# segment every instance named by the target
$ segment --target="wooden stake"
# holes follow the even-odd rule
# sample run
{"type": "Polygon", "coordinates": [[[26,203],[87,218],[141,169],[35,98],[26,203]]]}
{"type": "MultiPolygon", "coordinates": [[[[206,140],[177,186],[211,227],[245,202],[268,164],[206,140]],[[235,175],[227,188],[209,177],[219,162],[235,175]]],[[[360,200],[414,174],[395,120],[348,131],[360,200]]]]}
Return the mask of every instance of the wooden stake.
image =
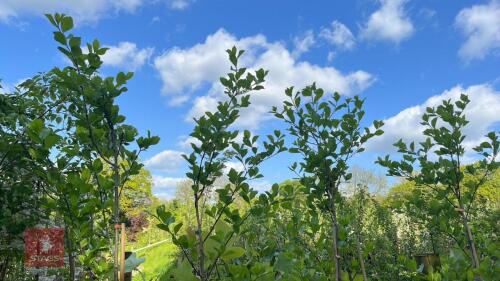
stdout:
{"type": "Polygon", "coordinates": [[[125,281],[125,248],[126,240],[125,225],[123,222],[121,225],[121,254],[120,273],[120,279],[121,281],[125,281]]]}

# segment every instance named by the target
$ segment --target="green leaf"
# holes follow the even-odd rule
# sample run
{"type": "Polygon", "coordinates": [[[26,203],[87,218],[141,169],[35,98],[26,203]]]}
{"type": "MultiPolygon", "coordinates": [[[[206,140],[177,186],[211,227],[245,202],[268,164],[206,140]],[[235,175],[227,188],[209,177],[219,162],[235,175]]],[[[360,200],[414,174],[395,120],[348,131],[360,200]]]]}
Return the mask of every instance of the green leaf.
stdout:
{"type": "Polygon", "coordinates": [[[288,256],[283,253],[281,253],[278,257],[274,265],[274,269],[281,272],[285,272],[287,273],[292,271],[293,267],[293,262],[288,256]]]}
{"type": "Polygon", "coordinates": [[[320,100],[324,93],[323,89],[320,88],[316,90],[316,94],[314,98],[314,102],[316,102],[320,100]]]}
{"type": "Polygon", "coordinates": [[[101,160],[99,159],[95,159],[92,164],[92,169],[96,172],[101,172],[103,168],[103,164],[101,160]]]}
{"type": "Polygon", "coordinates": [[[61,43],[61,45],[66,45],[66,37],[62,32],[58,31],[57,31],[55,32],[54,33],[54,40],[58,41],[57,42],[61,43]]]}
{"type": "Polygon", "coordinates": [[[177,224],[174,226],[173,232],[176,234],[177,234],[183,225],[183,223],[181,222],[177,224]]]}
{"type": "Polygon", "coordinates": [[[474,274],[472,270],[473,269],[468,269],[466,274],[467,278],[467,281],[474,281],[474,274]]]}
{"type": "Polygon", "coordinates": [[[54,15],[49,14],[45,14],[46,17],[50,22],[53,26],[57,27],[57,24],[53,16],[54,15]]]}
{"type": "Polygon", "coordinates": [[[69,43],[70,47],[74,48],[76,47],[80,47],[81,45],[81,37],[70,37],[69,43]]]}
{"type": "Polygon", "coordinates": [[[221,255],[221,257],[225,262],[229,262],[230,260],[238,258],[244,255],[245,251],[246,250],[240,247],[228,247],[221,255]]]}
{"type": "Polygon", "coordinates": [[[56,144],[60,137],[58,135],[52,134],[50,135],[48,135],[44,140],[44,146],[46,149],[50,149],[51,148],[56,144]]]}
{"type": "Polygon", "coordinates": [[[172,271],[172,275],[174,276],[174,280],[179,281],[199,281],[199,279],[193,274],[193,270],[187,260],[184,260],[181,264],[181,265],[176,268],[172,271]]]}
{"type": "Polygon", "coordinates": [[[32,121],[30,125],[30,129],[33,130],[34,133],[38,135],[42,130],[44,127],[44,122],[40,119],[36,119],[32,121]]]}
{"type": "Polygon", "coordinates": [[[68,31],[73,28],[73,19],[69,16],[64,16],[61,21],[61,28],[62,32],[64,32],[68,31]]]}

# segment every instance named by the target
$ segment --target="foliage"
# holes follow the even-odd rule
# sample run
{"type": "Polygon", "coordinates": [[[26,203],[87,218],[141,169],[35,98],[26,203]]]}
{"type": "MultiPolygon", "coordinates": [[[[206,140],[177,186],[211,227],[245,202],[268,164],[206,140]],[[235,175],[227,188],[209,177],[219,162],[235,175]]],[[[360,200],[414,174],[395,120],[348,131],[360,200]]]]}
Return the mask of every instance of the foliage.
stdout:
{"type": "Polygon", "coordinates": [[[226,100],[219,102],[215,112],[207,112],[199,118],[195,118],[195,126],[190,136],[200,141],[200,145],[192,143],[193,153],[184,156],[189,165],[189,171],[186,175],[190,182],[193,195],[192,199],[196,223],[193,228],[189,228],[182,234],[182,222],[176,222],[176,218],[162,206],[157,209],[157,216],[160,221],[158,227],[170,233],[173,241],[182,251],[184,260],[181,265],[173,274],[176,280],[210,280],[216,273],[219,278],[237,278],[246,269],[232,262],[245,254],[244,248],[232,246],[234,237],[240,233],[241,227],[252,213],[260,212],[263,207],[258,204],[266,204],[266,197],[262,195],[256,200],[257,192],[250,189],[247,181],[262,177],[259,171],[259,166],[263,161],[284,150],[283,136],[277,131],[267,137],[268,141],[263,141],[264,150],[260,152],[257,143],[259,136],[252,136],[249,131],[244,131],[241,143],[236,140],[240,132],[230,128],[238,119],[240,110],[250,105],[250,92],[262,89],[267,72],[260,68],[254,74],[247,72],[246,68],[238,66],[238,60],[244,52],[233,47],[227,51],[231,65],[231,71],[227,76],[220,79],[221,83],[225,88],[226,100]],[[223,175],[223,171],[229,161],[236,161],[243,166],[242,172],[231,168],[227,174],[228,183],[214,190],[214,182],[223,175]],[[239,196],[249,205],[257,201],[245,214],[232,207],[239,196]],[[218,196],[212,203],[210,194],[215,191],[218,196]],[[221,266],[225,267],[225,272],[219,271],[221,266]]]}
{"type": "Polygon", "coordinates": [[[439,218],[439,222],[433,221],[432,225],[439,224],[439,230],[449,235],[456,241],[457,245],[470,260],[469,267],[461,267],[468,274],[483,278],[494,275],[498,269],[495,265],[495,256],[488,256],[487,245],[495,242],[488,239],[478,248],[477,238],[478,234],[473,227],[474,221],[477,217],[475,206],[479,189],[499,167],[496,161],[499,151],[498,133],[492,132],[487,134],[486,141],[482,143],[475,149],[482,158],[479,162],[461,167],[465,152],[463,131],[468,123],[464,114],[465,109],[469,102],[467,95],[462,95],[459,100],[454,103],[446,99],[442,104],[435,108],[427,108],[427,112],[422,116],[422,124],[425,128],[424,133],[426,137],[425,141],[419,143],[418,149],[413,141],[408,145],[401,140],[394,144],[402,155],[402,159],[398,161],[391,160],[388,156],[377,161],[381,166],[388,168],[388,175],[403,177],[416,183],[417,190],[413,202],[423,214],[429,217],[439,218]],[[420,171],[413,170],[416,164],[420,166],[420,171]],[[472,179],[479,173],[479,180],[472,179]]]}
{"type": "Polygon", "coordinates": [[[53,127],[45,126],[40,120],[52,121],[56,119],[57,113],[53,105],[55,100],[50,97],[44,97],[38,87],[29,92],[23,88],[31,86],[32,82],[28,81],[23,83],[11,93],[0,95],[0,245],[0,279],[20,278],[15,272],[20,272],[18,263],[22,257],[22,234],[25,228],[30,227],[47,218],[47,214],[40,212],[43,202],[41,196],[46,167],[50,167],[51,161],[48,156],[58,137],[53,127]]]}
{"type": "MultiPolygon", "coordinates": [[[[70,33],[73,27],[73,19],[63,14],[46,15],[55,30],[53,34],[59,50],[71,64],[42,72],[23,82],[11,92],[0,94],[0,280],[33,280],[22,266],[22,233],[27,227],[40,226],[64,227],[68,267],[54,273],[66,280],[117,280],[118,233],[114,225],[127,221],[128,249],[138,251],[129,262],[129,269],[139,270],[150,280],[295,281],[360,280],[494,280],[499,276],[500,191],[499,132],[488,133],[476,149],[479,161],[465,164],[466,149],[464,132],[468,124],[464,112],[470,100],[464,95],[456,102],[447,100],[435,108],[428,108],[422,119],[425,140],[419,143],[399,141],[395,144],[401,156],[395,160],[387,156],[377,161],[389,174],[403,179],[387,192],[387,179],[351,165],[351,159],[363,151],[367,140],[383,134],[381,121],[375,121],[364,129],[363,100],[358,97],[342,97],[337,93],[327,95],[313,84],[297,92],[292,88],[285,90],[286,98],[281,109],[274,108],[270,111],[286,125],[290,140],[290,148],[285,148],[285,135],[276,130],[262,141],[258,135],[235,129],[242,110],[250,109],[252,92],[263,89],[268,71],[261,69],[251,72],[238,64],[243,52],[234,47],[227,51],[231,65],[229,73],[220,79],[225,95],[214,112],[206,112],[194,120],[192,151],[184,157],[190,167],[173,200],[162,202],[152,195],[152,175],[140,164],[139,155],[160,140],[154,136],[139,137],[137,130],[126,122],[115,100],[127,91],[126,84],[134,74],[120,72],[112,77],[101,76],[102,57],[107,50],[96,40],[82,47],[82,39],[70,33]],[[261,178],[260,165],[266,160],[286,150],[299,155],[299,161],[290,166],[298,178],[275,184],[261,195],[251,187],[253,180],[261,178]]],[[[134,280],[142,280],[142,275],[136,274],[134,280]]]]}
{"type": "MultiPolygon", "coordinates": [[[[102,78],[98,71],[102,64],[101,57],[106,51],[96,39],[86,46],[88,53],[83,53],[81,46],[81,38],[68,33],[74,27],[72,18],[63,14],[55,14],[46,16],[55,29],[54,38],[59,44],[58,48],[72,64],[62,69],[57,67],[47,72],[36,75],[21,84],[14,94],[2,96],[2,106],[9,115],[2,114],[2,128],[10,137],[2,139],[2,169],[9,169],[9,174],[17,177],[2,179],[2,196],[15,187],[15,194],[20,194],[19,199],[35,209],[29,216],[35,216],[33,220],[23,218],[23,222],[33,225],[51,223],[63,226],[66,230],[67,249],[70,267],[69,279],[74,280],[77,262],[83,268],[87,278],[104,278],[113,262],[109,260],[111,251],[117,255],[117,236],[112,236],[113,227],[110,222],[119,222],[119,199],[124,185],[132,175],[139,173],[141,166],[138,160],[139,153],[160,141],[158,137],[137,137],[137,129],[124,123],[124,118],[114,100],[128,89],[124,86],[133,74],[120,72],[116,77],[102,78]],[[109,164],[112,174],[102,173],[104,164],[109,164]],[[130,150],[130,143],[135,143],[137,150],[130,150]],[[115,242],[114,251],[109,246],[113,238],[115,242]],[[119,165],[121,160],[127,165],[119,165]]],[[[9,220],[16,217],[8,214],[9,220]]],[[[22,225],[18,232],[28,225],[22,225]]],[[[8,209],[16,211],[15,206],[8,209]]]]}
{"type": "Polygon", "coordinates": [[[364,151],[363,145],[372,137],[384,134],[380,128],[384,123],[380,121],[373,121],[374,133],[368,128],[362,129],[360,124],[365,113],[362,109],[363,101],[358,97],[341,99],[339,93],[334,93],[331,97],[323,98],[324,91],[313,84],[294,94],[293,88],[288,88],[285,92],[288,99],[284,103],[283,108],[280,112],[274,107],[272,111],[276,117],[285,121],[288,126],[288,131],[294,138],[293,146],[288,150],[293,153],[301,153],[302,161],[292,165],[291,169],[296,171],[307,191],[309,204],[311,212],[329,213],[331,228],[330,235],[323,238],[332,240],[332,246],[331,257],[334,262],[334,271],[331,271],[337,281],[341,279],[341,269],[340,260],[342,256],[339,245],[346,237],[345,229],[339,228],[337,215],[338,204],[341,199],[339,188],[340,184],[351,179],[352,174],[348,172],[349,166],[348,162],[354,155],[364,151]]]}

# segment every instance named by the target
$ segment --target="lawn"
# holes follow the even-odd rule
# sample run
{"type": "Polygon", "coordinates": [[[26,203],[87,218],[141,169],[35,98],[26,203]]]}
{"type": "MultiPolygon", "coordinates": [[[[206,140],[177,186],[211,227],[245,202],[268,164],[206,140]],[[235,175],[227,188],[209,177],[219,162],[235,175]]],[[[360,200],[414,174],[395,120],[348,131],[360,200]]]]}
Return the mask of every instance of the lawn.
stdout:
{"type": "MultiPolygon", "coordinates": [[[[139,267],[143,273],[147,281],[154,280],[160,280],[161,275],[165,272],[173,265],[176,260],[178,252],[176,246],[170,242],[166,242],[150,248],[149,248],[138,253],[138,257],[145,258],[145,262],[139,267]]],[[[142,281],[141,274],[134,274],[133,281],[142,281]]]]}

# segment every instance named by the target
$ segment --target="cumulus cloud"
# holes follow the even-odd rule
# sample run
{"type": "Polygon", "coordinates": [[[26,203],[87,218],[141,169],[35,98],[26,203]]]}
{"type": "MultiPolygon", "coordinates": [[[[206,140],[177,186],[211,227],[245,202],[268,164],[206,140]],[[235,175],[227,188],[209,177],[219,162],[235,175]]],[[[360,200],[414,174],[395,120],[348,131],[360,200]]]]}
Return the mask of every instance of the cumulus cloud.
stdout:
{"type": "Polygon", "coordinates": [[[186,49],[174,48],[167,51],[155,58],[154,65],[159,72],[163,82],[163,92],[166,94],[184,94],[187,92],[191,92],[199,88],[203,82],[210,82],[218,80],[220,76],[227,72],[229,68],[229,64],[225,50],[233,46],[237,43],[239,48],[249,50],[263,46],[267,44],[266,39],[260,35],[246,38],[238,40],[221,28],[213,34],[208,36],[205,42],[186,49]]]}
{"type": "Polygon", "coordinates": [[[348,50],[352,49],[355,45],[355,40],[354,36],[348,27],[336,20],[332,22],[330,27],[323,27],[320,32],[319,36],[335,47],[340,50],[348,50]]]}
{"type": "Polygon", "coordinates": [[[380,9],[371,14],[368,20],[361,30],[360,37],[366,40],[377,41],[391,41],[395,43],[398,43],[405,39],[409,38],[414,33],[414,28],[412,23],[405,11],[404,6],[407,0],[379,0],[381,5],[380,9]]]}
{"type": "Polygon", "coordinates": [[[218,100],[218,98],[214,96],[210,96],[206,95],[208,96],[204,96],[196,97],[196,98],[193,103],[193,107],[190,110],[186,117],[186,121],[190,121],[197,117],[202,116],[205,112],[209,111],[211,112],[215,111],[217,106],[218,100]]]}
{"type": "Polygon", "coordinates": [[[271,189],[272,185],[269,181],[265,180],[254,180],[249,183],[250,187],[260,193],[265,193],[263,192],[268,191],[271,189]]]}
{"type": "Polygon", "coordinates": [[[175,193],[179,185],[180,184],[186,180],[186,178],[179,177],[167,177],[163,176],[153,175],[153,188],[152,190],[155,195],[160,198],[165,199],[170,199],[174,198],[175,193]]]}
{"type": "Polygon", "coordinates": [[[185,178],[169,177],[160,176],[156,175],[153,175],[153,184],[155,188],[159,189],[168,188],[166,189],[172,188],[176,188],[178,184],[186,180],[185,178]]]}
{"type": "Polygon", "coordinates": [[[231,169],[233,169],[237,172],[241,172],[244,171],[244,167],[242,163],[240,162],[234,161],[230,161],[232,162],[227,162],[224,164],[225,166],[223,170],[224,175],[225,174],[228,174],[231,169]]]}
{"type": "Polygon", "coordinates": [[[194,137],[190,136],[184,136],[180,137],[178,142],[177,143],[178,146],[183,150],[191,150],[192,148],[191,144],[200,145],[201,145],[201,141],[194,137]]]}
{"type": "Polygon", "coordinates": [[[94,22],[106,15],[123,11],[128,12],[134,12],[137,8],[143,4],[144,0],[98,0],[76,1],[60,1],[38,0],[5,0],[0,2],[0,21],[7,22],[25,15],[33,16],[31,15],[39,16],[46,13],[62,12],[73,16],[79,22],[94,22]]]}
{"type": "MultiPolygon", "coordinates": [[[[104,17],[122,12],[134,13],[139,8],[144,5],[157,3],[159,1],[147,0],[87,0],[83,1],[69,0],[63,0],[59,1],[51,0],[2,0],[0,3],[0,22],[10,22],[24,16],[40,16],[46,13],[52,13],[57,12],[69,14],[75,18],[78,23],[93,23],[104,17]]],[[[186,9],[195,0],[162,0],[170,9],[179,10],[186,9]]]]}
{"type": "Polygon", "coordinates": [[[116,46],[105,46],[110,49],[102,56],[103,64],[114,67],[119,67],[134,71],[138,69],[144,65],[153,54],[154,48],[151,47],[139,49],[135,43],[129,42],[121,42],[116,46]]]}
{"type": "Polygon", "coordinates": [[[477,5],[461,10],[456,17],[455,22],[456,26],[460,29],[467,39],[460,48],[458,53],[461,58],[467,61],[475,59],[483,59],[489,54],[498,54],[500,47],[500,1],[494,0],[489,3],[490,4],[477,5]]]}
{"type": "Polygon", "coordinates": [[[311,47],[315,44],[315,40],[313,31],[312,30],[308,30],[304,35],[294,37],[294,45],[295,49],[293,50],[292,55],[295,58],[297,58],[304,53],[308,52],[311,47]]]}
{"type": "Polygon", "coordinates": [[[401,138],[406,141],[424,141],[423,126],[420,124],[421,118],[427,107],[435,107],[441,104],[443,100],[450,99],[454,101],[459,99],[460,95],[464,93],[468,95],[471,101],[465,111],[465,115],[469,122],[465,130],[466,139],[464,145],[469,151],[483,140],[483,136],[494,126],[500,122],[500,92],[494,89],[491,85],[485,84],[471,86],[467,88],[460,86],[456,86],[438,95],[429,98],[422,104],[405,109],[396,115],[384,120],[385,124],[383,128],[385,132],[382,136],[372,139],[367,144],[367,150],[373,152],[380,152],[387,153],[396,151],[392,145],[394,143],[401,138]]]}
{"type": "Polygon", "coordinates": [[[169,172],[174,172],[178,170],[182,164],[184,160],[182,156],[183,153],[179,151],[169,150],[165,150],[144,161],[145,166],[149,169],[158,171],[169,172]]]}
{"type": "Polygon", "coordinates": [[[281,42],[269,42],[262,34],[238,39],[221,28],[213,34],[208,36],[205,42],[184,49],[174,48],[155,58],[154,64],[163,81],[163,93],[172,98],[189,95],[204,85],[209,85],[209,92],[205,95],[199,96],[194,99],[192,108],[186,118],[188,120],[201,115],[206,111],[213,110],[218,102],[222,97],[222,89],[219,83],[219,78],[229,71],[229,65],[225,50],[233,46],[247,50],[240,64],[252,69],[263,68],[270,71],[265,84],[266,89],[253,94],[251,100],[252,104],[250,109],[243,111],[238,126],[256,130],[262,121],[269,117],[268,113],[272,106],[281,104],[285,96],[283,91],[289,86],[294,86],[299,89],[315,81],[318,85],[328,91],[337,91],[342,94],[349,95],[360,93],[373,83],[375,77],[364,71],[360,70],[344,73],[332,67],[324,67],[297,60],[287,48],[281,42]]]}

